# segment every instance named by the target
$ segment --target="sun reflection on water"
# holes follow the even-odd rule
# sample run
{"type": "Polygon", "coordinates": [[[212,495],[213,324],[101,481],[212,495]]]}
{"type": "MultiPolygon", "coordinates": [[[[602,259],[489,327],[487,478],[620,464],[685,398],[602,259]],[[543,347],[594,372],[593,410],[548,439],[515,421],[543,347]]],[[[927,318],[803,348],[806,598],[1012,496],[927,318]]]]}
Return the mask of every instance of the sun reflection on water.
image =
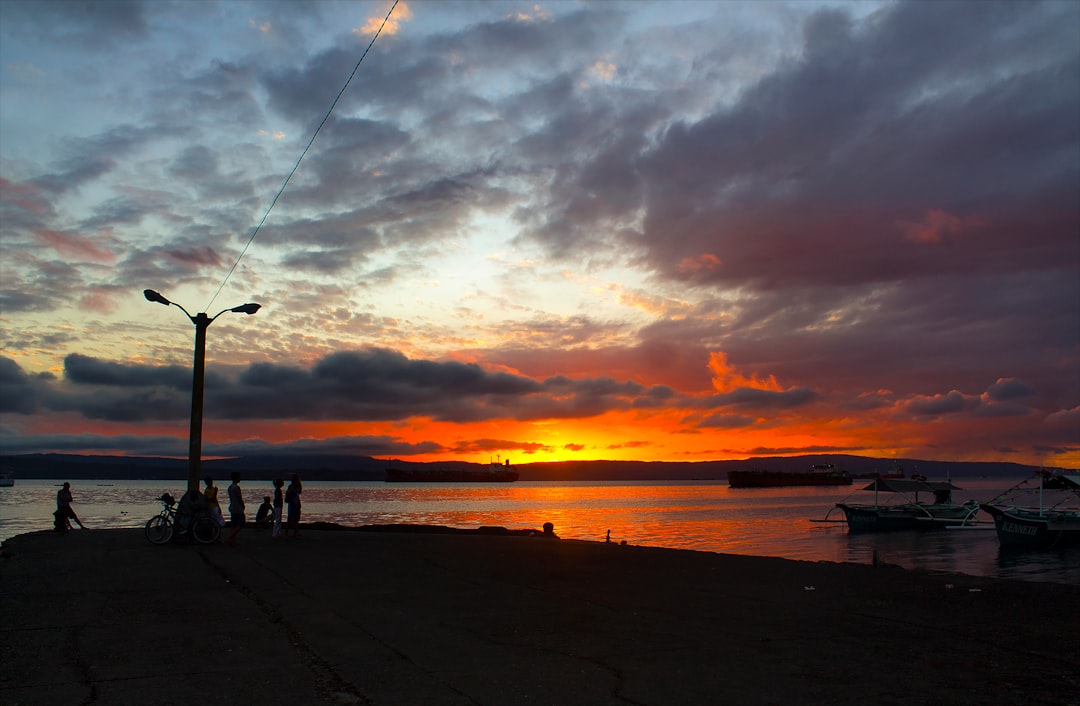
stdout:
{"type": "MultiPolygon", "coordinates": [[[[1020,557],[1000,555],[993,531],[906,533],[849,535],[843,525],[812,524],[851,492],[843,488],[790,488],[734,490],[722,482],[519,482],[511,484],[417,484],[304,482],[303,520],[331,522],[347,526],[406,523],[436,525],[470,529],[485,526],[540,530],[545,522],[552,522],[559,537],[603,542],[610,532],[612,542],[728,553],[784,557],[797,560],[868,563],[875,559],[911,568],[1041,580],[1080,582],[1080,553],[1020,557]]],[[[161,509],[157,499],[165,490],[178,497],[183,491],[183,481],[75,481],[75,510],[89,527],[140,527],[161,509]]],[[[0,540],[22,532],[50,529],[59,481],[23,480],[11,488],[0,488],[0,540]]],[[[269,481],[246,481],[243,485],[250,518],[262,497],[273,492],[269,481]]],[[[989,499],[1005,484],[984,481],[980,499],[989,499]]]]}

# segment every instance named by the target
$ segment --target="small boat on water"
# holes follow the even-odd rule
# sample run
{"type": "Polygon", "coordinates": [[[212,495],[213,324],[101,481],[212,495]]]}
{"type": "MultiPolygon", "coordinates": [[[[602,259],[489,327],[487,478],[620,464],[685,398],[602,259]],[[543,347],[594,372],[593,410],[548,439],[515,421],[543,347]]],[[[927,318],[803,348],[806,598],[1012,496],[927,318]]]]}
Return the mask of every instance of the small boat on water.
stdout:
{"type": "Polygon", "coordinates": [[[0,487],[10,487],[14,486],[14,473],[5,469],[0,471],[0,487]]]}
{"type": "Polygon", "coordinates": [[[728,480],[730,488],[758,488],[796,486],[822,486],[851,485],[852,477],[847,471],[837,470],[833,464],[816,464],[807,472],[791,472],[760,470],[737,470],[728,472],[728,480]]]}
{"type": "Polygon", "coordinates": [[[386,482],[464,483],[514,482],[520,477],[518,471],[511,467],[509,459],[504,464],[495,459],[486,467],[475,468],[470,464],[461,464],[437,466],[390,467],[386,469],[386,482]]]}
{"type": "Polygon", "coordinates": [[[989,502],[982,504],[982,509],[993,517],[995,528],[1000,544],[1003,548],[1048,548],[1067,545],[1080,545],[1080,475],[1040,471],[1035,476],[1019,483],[989,502]],[[1038,481],[1037,500],[1031,497],[1031,480],[1038,481]]]}
{"type": "Polygon", "coordinates": [[[838,502],[827,514],[824,522],[832,521],[829,516],[838,509],[843,512],[849,531],[853,533],[901,530],[923,530],[970,524],[979,511],[979,503],[973,499],[958,505],[952,501],[952,490],[961,490],[948,481],[928,481],[924,479],[888,479],[878,478],[861,490],[874,492],[873,503],[838,502]],[[902,502],[882,503],[880,498],[882,493],[901,498],[902,502]],[[923,502],[920,498],[920,493],[929,494],[934,499],[930,502],[923,502]]]}

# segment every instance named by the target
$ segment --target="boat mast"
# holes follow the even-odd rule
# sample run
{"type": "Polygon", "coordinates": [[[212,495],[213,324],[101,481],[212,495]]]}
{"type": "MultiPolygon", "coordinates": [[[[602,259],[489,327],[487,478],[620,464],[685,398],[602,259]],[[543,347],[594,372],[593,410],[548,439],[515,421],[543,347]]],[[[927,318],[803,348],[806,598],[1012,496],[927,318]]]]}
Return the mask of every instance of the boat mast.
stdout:
{"type": "Polygon", "coordinates": [[[1044,504],[1044,494],[1045,484],[1047,476],[1041,474],[1040,477],[1039,500],[1040,500],[1039,515],[1041,517],[1043,516],[1044,504]]]}

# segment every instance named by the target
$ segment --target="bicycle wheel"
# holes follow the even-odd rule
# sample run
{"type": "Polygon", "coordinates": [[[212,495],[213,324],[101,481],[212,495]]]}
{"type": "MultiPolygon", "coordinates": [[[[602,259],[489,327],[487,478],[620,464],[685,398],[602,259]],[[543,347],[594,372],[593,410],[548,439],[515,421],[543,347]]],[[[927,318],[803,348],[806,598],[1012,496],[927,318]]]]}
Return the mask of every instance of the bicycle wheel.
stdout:
{"type": "Polygon", "coordinates": [[[193,533],[197,542],[204,544],[216,542],[220,536],[220,527],[215,519],[208,516],[204,516],[196,519],[193,525],[193,533]]]}
{"type": "Polygon", "coordinates": [[[146,524],[144,528],[145,535],[150,542],[157,545],[167,544],[172,538],[173,532],[173,527],[171,521],[166,517],[159,515],[150,519],[146,524]]]}

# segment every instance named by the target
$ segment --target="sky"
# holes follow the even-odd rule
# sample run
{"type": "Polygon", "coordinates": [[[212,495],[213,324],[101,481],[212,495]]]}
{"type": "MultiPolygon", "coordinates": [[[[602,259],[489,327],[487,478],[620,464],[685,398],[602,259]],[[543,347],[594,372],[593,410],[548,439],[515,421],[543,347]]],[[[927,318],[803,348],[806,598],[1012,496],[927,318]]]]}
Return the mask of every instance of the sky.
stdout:
{"type": "Polygon", "coordinates": [[[428,461],[717,460],[820,453],[1080,467],[1080,2],[426,2],[385,2],[63,2],[3,0],[0,11],[0,452],[187,456],[195,328],[180,308],[146,301],[142,290],[154,289],[192,314],[225,312],[207,329],[204,456],[333,453],[428,461]],[[253,317],[227,310],[248,301],[263,305],[253,317]]]}

